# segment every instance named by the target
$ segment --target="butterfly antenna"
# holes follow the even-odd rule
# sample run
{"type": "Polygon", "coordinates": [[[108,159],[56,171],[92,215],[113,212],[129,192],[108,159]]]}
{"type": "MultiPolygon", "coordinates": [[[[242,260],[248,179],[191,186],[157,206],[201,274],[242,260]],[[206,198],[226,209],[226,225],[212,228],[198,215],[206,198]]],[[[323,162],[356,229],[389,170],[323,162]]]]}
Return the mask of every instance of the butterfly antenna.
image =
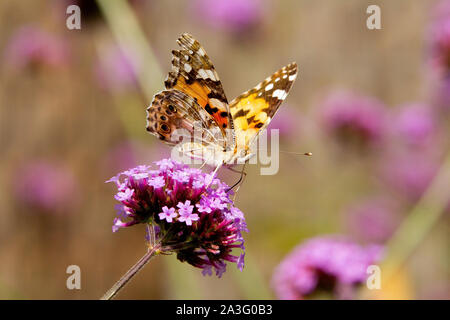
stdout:
{"type": "Polygon", "coordinates": [[[297,155],[312,156],[312,153],[310,152],[304,152],[306,153],[298,152],[282,151],[279,152],[285,153],[297,155]]]}

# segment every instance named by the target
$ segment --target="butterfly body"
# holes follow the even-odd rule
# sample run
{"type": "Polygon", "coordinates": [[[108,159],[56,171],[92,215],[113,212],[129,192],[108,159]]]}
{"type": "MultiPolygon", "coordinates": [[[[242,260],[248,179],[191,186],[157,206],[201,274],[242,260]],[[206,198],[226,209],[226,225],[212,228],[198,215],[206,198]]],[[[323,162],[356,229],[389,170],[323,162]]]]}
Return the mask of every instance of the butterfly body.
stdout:
{"type": "Polygon", "coordinates": [[[161,91],[155,95],[151,104],[147,109],[147,130],[167,144],[175,146],[178,150],[192,158],[201,159],[204,163],[215,166],[226,165],[230,166],[240,163],[244,163],[254,155],[250,147],[259,134],[265,129],[286,97],[297,75],[297,66],[294,62],[282,68],[252,89],[240,95],[229,104],[216,71],[205,51],[196,39],[188,34],[183,34],[177,41],[182,49],[173,51],[172,69],[165,81],[166,90],[161,91]]]}

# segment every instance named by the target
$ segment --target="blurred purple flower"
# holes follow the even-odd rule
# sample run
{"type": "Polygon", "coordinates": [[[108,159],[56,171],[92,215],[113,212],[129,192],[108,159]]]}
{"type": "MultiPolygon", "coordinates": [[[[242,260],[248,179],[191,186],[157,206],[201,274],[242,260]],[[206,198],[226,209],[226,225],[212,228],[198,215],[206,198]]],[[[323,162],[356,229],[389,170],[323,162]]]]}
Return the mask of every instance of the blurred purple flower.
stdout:
{"type": "Polygon", "coordinates": [[[288,140],[291,139],[298,139],[299,127],[301,124],[301,115],[294,109],[287,105],[284,105],[276,114],[273,118],[267,129],[269,136],[272,129],[276,129],[279,130],[280,138],[288,140]]]}
{"type": "Polygon", "coordinates": [[[212,27],[236,33],[241,33],[250,30],[259,24],[263,19],[263,13],[262,2],[259,0],[195,0],[192,4],[193,12],[212,27]]]}
{"type": "Polygon", "coordinates": [[[431,24],[428,38],[431,63],[441,74],[445,78],[450,77],[450,14],[448,13],[449,1],[445,1],[436,8],[436,13],[434,19],[431,24]]]}
{"type": "Polygon", "coordinates": [[[447,19],[450,18],[450,0],[442,0],[437,2],[434,7],[432,11],[432,18],[435,20],[447,19]]]}
{"type": "Polygon", "coordinates": [[[393,128],[394,134],[399,137],[401,141],[406,143],[407,145],[419,147],[426,147],[431,145],[437,138],[437,125],[433,109],[427,105],[419,103],[403,105],[393,121],[394,125],[393,128]]]}
{"type": "Polygon", "coordinates": [[[375,197],[360,202],[350,208],[346,217],[350,232],[355,235],[360,239],[370,243],[383,243],[392,235],[398,225],[399,219],[396,205],[391,201],[385,198],[375,197]]]}
{"type": "Polygon", "coordinates": [[[5,56],[4,56],[6,63],[13,67],[20,68],[28,66],[33,66],[46,65],[54,67],[58,67],[66,65],[69,60],[69,51],[66,43],[54,35],[44,31],[37,26],[28,25],[16,30],[10,39],[5,51],[5,56]]]}
{"type": "Polygon", "coordinates": [[[446,0],[438,3],[434,8],[428,33],[428,56],[433,78],[433,96],[435,104],[443,111],[446,112],[450,111],[450,0],[446,0]]]}
{"type": "Polygon", "coordinates": [[[17,200],[31,207],[41,210],[56,213],[65,213],[70,212],[71,207],[76,204],[78,193],[78,187],[73,174],[60,164],[56,164],[42,161],[28,163],[20,167],[15,178],[14,185],[15,196],[17,200]]]}
{"type": "Polygon", "coordinates": [[[420,198],[427,188],[436,174],[439,167],[434,156],[428,153],[412,152],[401,152],[385,156],[382,162],[380,170],[382,178],[393,190],[404,196],[405,200],[412,202],[416,201],[420,198]]]}
{"type": "Polygon", "coordinates": [[[355,287],[363,283],[367,278],[367,267],[381,259],[382,247],[376,245],[372,245],[364,248],[349,240],[343,238],[333,237],[318,237],[309,240],[305,243],[298,246],[287,256],[275,270],[272,281],[275,291],[279,299],[289,300],[296,299],[304,299],[309,297],[314,294],[324,292],[339,295],[340,290],[348,290],[353,291],[355,287]]]}
{"type": "Polygon", "coordinates": [[[114,92],[118,92],[125,91],[136,88],[138,83],[138,78],[139,62],[136,55],[129,50],[124,50],[118,46],[110,46],[109,48],[105,49],[103,54],[99,58],[95,67],[95,73],[98,81],[101,88],[114,92]]]}
{"type": "Polygon", "coordinates": [[[226,267],[225,261],[237,263],[239,270],[243,268],[243,254],[239,257],[232,255],[231,251],[236,248],[244,249],[244,242],[241,232],[247,230],[244,217],[241,211],[235,207],[227,192],[228,186],[216,178],[199,170],[168,159],[155,162],[159,169],[153,170],[148,166],[142,165],[123,172],[108,181],[116,184],[118,191],[115,198],[121,203],[118,208],[118,216],[114,221],[113,231],[140,223],[147,223],[158,228],[157,239],[161,244],[163,251],[175,252],[179,261],[185,261],[194,266],[203,269],[203,274],[211,274],[214,267],[217,276],[221,277],[226,267]]]}
{"type": "Polygon", "coordinates": [[[358,147],[367,147],[378,143],[381,139],[384,133],[385,127],[385,114],[384,105],[374,98],[358,95],[344,91],[337,91],[328,95],[323,102],[319,111],[324,129],[330,136],[335,138],[341,143],[358,147]]]}

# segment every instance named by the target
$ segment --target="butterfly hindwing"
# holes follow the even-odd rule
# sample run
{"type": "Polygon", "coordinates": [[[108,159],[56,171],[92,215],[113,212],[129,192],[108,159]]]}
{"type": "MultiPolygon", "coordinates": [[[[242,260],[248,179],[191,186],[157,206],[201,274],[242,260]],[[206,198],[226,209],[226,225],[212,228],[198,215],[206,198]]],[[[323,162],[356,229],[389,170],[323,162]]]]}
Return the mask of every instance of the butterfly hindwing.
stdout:
{"type": "Polygon", "coordinates": [[[224,135],[227,136],[229,148],[233,143],[233,137],[229,135],[233,128],[233,121],[231,116],[227,99],[216,71],[206,52],[197,40],[190,35],[185,33],[177,41],[181,48],[180,50],[173,50],[172,69],[169,73],[165,82],[166,89],[175,89],[183,92],[195,99],[199,106],[203,108],[214,120],[217,126],[220,127],[224,135]],[[227,131],[226,129],[232,129],[227,131]]]}
{"type": "MultiPolygon", "coordinates": [[[[175,145],[187,140],[191,141],[195,138],[206,143],[213,140],[212,134],[208,128],[214,127],[214,121],[206,111],[198,105],[194,98],[185,93],[178,90],[167,90],[159,92],[155,95],[151,104],[147,109],[147,131],[156,136],[167,144],[175,145]],[[194,135],[194,130],[199,130],[195,133],[196,137],[194,135]]],[[[214,137],[216,143],[221,143],[217,141],[217,137],[214,137]]]]}
{"type": "Polygon", "coordinates": [[[252,89],[242,94],[233,100],[230,104],[230,108],[236,133],[236,140],[239,148],[248,148],[252,142],[263,129],[267,127],[273,117],[281,104],[287,96],[297,76],[297,67],[296,63],[292,63],[279,70],[252,89]]]}

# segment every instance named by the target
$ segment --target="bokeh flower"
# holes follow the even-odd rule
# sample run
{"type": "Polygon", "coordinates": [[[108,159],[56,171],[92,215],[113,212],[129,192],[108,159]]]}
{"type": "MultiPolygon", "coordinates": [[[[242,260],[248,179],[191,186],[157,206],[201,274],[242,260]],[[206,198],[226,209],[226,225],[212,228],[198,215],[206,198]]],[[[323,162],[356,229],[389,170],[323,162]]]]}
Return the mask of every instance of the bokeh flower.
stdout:
{"type": "Polygon", "coordinates": [[[359,239],[368,243],[383,243],[390,238],[397,227],[399,222],[398,205],[391,200],[385,197],[372,197],[374,198],[364,199],[353,205],[347,210],[346,220],[350,233],[359,239]]]}
{"type": "Polygon", "coordinates": [[[408,202],[413,203],[419,199],[425,191],[435,176],[439,168],[439,164],[435,156],[432,154],[416,152],[412,151],[413,152],[396,152],[391,154],[387,154],[384,156],[380,165],[380,170],[381,178],[391,190],[395,192],[408,202]]]}
{"type": "Polygon", "coordinates": [[[232,254],[232,250],[238,248],[244,250],[244,242],[241,232],[247,230],[243,213],[233,205],[227,185],[212,175],[168,159],[156,162],[158,169],[152,170],[150,166],[142,165],[123,172],[108,181],[116,183],[118,191],[114,198],[121,203],[117,206],[119,216],[114,220],[113,231],[140,223],[144,223],[156,228],[156,241],[160,243],[163,251],[176,253],[179,261],[185,261],[194,266],[203,269],[203,274],[212,274],[213,268],[219,277],[225,272],[226,265],[225,261],[237,263],[238,267],[242,271],[244,252],[239,257],[232,254]]]}
{"type": "Polygon", "coordinates": [[[424,148],[425,147],[429,147],[436,141],[437,137],[438,126],[433,109],[429,105],[420,103],[413,103],[402,106],[398,112],[391,121],[396,124],[392,128],[394,135],[400,140],[399,142],[408,146],[424,148]]]}
{"type": "Polygon", "coordinates": [[[132,52],[128,47],[127,50],[115,45],[111,45],[102,49],[101,57],[99,57],[94,71],[100,87],[111,92],[121,92],[136,89],[138,82],[138,72],[140,63],[137,55],[132,52]]]}
{"type": "Polygon", "coordinates": [[[66,43],[61,39],[56,36],[41,29],[39,26],[29,25],[20,28],[14,32],[7,45],[4,56],[6,63],[15,68],[21,68],[29,66],[40,66],[42,65],[56,67],[60,67],[66,65],[69,60],[69,51],[66,43]]]}
{"type": "Polygon", "coordinates": [[[32,208],[51,213],[68,213],[76,203],[79,194],[78,189],[78,185],[73,174],[64,166],[60,164],[40,160],[27,163],[21,166],[17,171],[14,182],[14,193],[16,198],[19,202],[32,208]]]}
{"type": "Polygon", "coordinates": [[[281,263],[276,269],[273,276],[273,286],[278,298],[287,300],[298,299],[303,299],[326,293],[336,295],[341,298],[348,298],[341,293],[352,291],[359,285],[365,282],[367,278],[367,267],[375,263],[381,258],[382,250],[382,246],[374,245],[363,247],[345,238],[333,237],[319,237],[311,239],[295,248],[281,263]]]}
{"type": "Polygon", "coordinates": [[[283,105],[283,107],[279,109],[273,119],[270,123],[267,129],[269,136],[272,129],[279,130],[280,139],[289,141],[290,140],[298,140],[298,133],[299,133],[302,121],[302,115],[289,105],[283,105]]]}
{"type": "Polygon", "coordinates": [[[431,68],[433,82],[432,86],[433,90],[433,96],[435,104],[442,110],[440,111],[448,112],[450,108],[450,0],[439,1],[434,8],[427,36],[428,48],[428,61],[431,68]]]}
{"type": "Polygon", "coordinates": [[[321,105],[319,110],[322,124],[326,133],[340,143],[347,146],[355,146],[358,148],[364,148],[372,146],[380,142],[383,136],[385,128],[385,112],[383,104],[374,98],[364,96],[345,91],[338,91],[330,94],[325,98],[321,105]]]}
{"type": "MultiPolygon", "coordinates": [[[[450,77],[450,14],[442,12],[440,14],[436,14],[434,19],[431,24],[428,37],[430,58],[432,66],[438,69],[444,79],[445,78],[450,77]]],[[[445,8],[442,5],[441,8],[445,8]]]]}
{"type": "Polygon", "coordinates": [[[263,13],[262,2],[259,0],[197,0],[192,3],[192,11],[200,17],[202,17],[200,21],[204,21],[211,26],[215,28],[231,32],[236,34],[240,33],[244,33],[256,27],[263,19],[263,13]]]}

